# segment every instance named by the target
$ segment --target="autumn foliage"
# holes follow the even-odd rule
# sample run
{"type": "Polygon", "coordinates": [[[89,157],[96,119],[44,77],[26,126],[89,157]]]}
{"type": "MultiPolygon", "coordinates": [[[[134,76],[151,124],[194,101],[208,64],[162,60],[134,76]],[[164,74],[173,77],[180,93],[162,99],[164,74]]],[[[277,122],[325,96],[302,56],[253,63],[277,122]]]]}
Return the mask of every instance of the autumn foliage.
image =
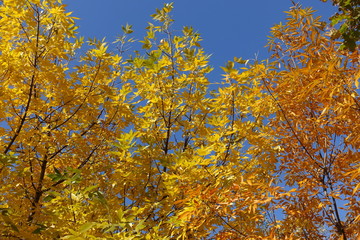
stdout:
{"type": "Polygon", "coordinates": [[[123,27],[123,35],[111,44],[95,39],[84,40],[77,35],[75,20],[59,0],[2,0],[0,7],[0,151],[0,239],[356,239],[360,230],[360,161],[360,144],[359,51],[345,51],[330,35],[331,28],[314,15],[314,11],[295,6],[288,11],[287,23],[273,27],[268,46],[273,56],[262,62],[235,58],[222,67],[225,77],[217,82],[210,82],[207,75],[212,69],[208,63],[209,57],[200,46],[201,36],[190,27],[184,27],[181,34],[175,35],[171,27],[172,4],[166,4],[152,15],[154,22],[149,24],[146,35],[141,41],[142,49],[131,53],[126,49],[134,43],[130,24],[123,27]]]}

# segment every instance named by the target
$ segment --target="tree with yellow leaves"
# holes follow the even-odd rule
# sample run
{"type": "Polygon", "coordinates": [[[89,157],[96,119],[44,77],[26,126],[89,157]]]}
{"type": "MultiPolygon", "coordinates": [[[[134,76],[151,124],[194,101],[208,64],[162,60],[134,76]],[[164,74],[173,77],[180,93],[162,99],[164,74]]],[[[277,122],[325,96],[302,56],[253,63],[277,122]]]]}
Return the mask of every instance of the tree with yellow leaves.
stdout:
{"type": "Polygon", "coordinates": [[[302,9],[295,5],[288,13],[289,19],[286,25],[275,26],[272,30],[273,37],[268,44],[273,52],[273,65],[278,65],[280,69],[264,74],[263,84],[264,90],[271,94],[274,102],[278,106],[276,116],[270,122],[279,141],[282,150],[279,157],[280,163],[278,170],[281,180],[286,187],[292,189],[291,194],[280,198],[277,207],[283,209],[284,218],[279,221],[278,237],[291,236],[297,239],[355,239],[356,235],[360,230],[358,201],[359,197],[358,187],[359,181],[358,177],[352,174],[359,168],[360,131],[359,62],[359,51],[349,52],[341,49],[340,43],[332,40],[329,33],[325,27],[325,23],[314,17],[312,9],[302,9]]]}
{"type": "MultiPolygon", "coordinates": [[[[80,175],[92,175],[97,178],[96,182],[101,182],[101,175],[96,175],[92,169],[101,170],[97,167],[111,160],[104,158],[109,152],[109,142],[114,140],[121,128],[128,125],[131,114],[130,107],[125,100],[127,92],[125,88],[120,89],[116,87],[121,69],[119,64],[121,57],[106,53],[106,44],[95,40],[89,43],[92,47],[85,55],[78,59],[74,52],[82,45],[82,40],[75,37],[74,19],[58,1],[3,1],[0,8],[1,20],[1,40],[0,44],[1,84],[1,125],[0,129],[2,140],[1,148],[3,159],[1,167],[1,198],[3,222],[1,226],[2,237],[33,239],[33,234],[42,233],[50,238],[58,236],[73,224],[83,218],[76,215],[74,200],[77,189],[74,184],[80,181],[80,175]],[[79,64],[73,67],[72,60],[78,60],[79,64]],[[4,155],[12,156],[9,161],[4,155]]],[[[90,180],[89,185],[96,184],[90,180]]]]}
{"type": "Polygon", "coordinates": [[[175,35],[171,27],[173,4],[166,4],[152,16],[155,21],[149,25],[140,50],[131,54],[122,50],[136,40],[128,37],[132,32],[130,24],[123,27],[124,35],[118,38],[120,54],[109,51],[107,43],[95,39],[89,40],[84,55],[78,53],[85,41],[77,36],[74,19],[59,0],[3,0],[0,6],[0,83],[1,154],[0,159],[0,209],[1,213],[0,232],[1,239],[324,239],[328,237],[350,239],[356,236],[359,224],[357,159],[359,146],[358,135],[358,52],[348,53],[326,35],[323,23],[313,17],[311,11],[295,7],[290,11],[288,24],[274,27],[270,46],[275,52],[272,60],[261,62],[251,62],[236,58],[224,66],[224,79],[213,87],[206,76],[211,70],[207,56],[200,45],[201,37],[190,27],[184,27],[181,34],[175,35]]]}

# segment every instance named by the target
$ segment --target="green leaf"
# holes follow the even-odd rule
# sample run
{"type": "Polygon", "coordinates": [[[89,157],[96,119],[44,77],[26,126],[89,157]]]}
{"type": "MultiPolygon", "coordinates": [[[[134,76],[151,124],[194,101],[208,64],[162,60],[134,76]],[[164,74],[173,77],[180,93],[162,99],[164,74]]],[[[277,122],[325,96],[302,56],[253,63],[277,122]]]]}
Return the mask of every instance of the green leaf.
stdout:
{"type": "Polygon", "coordinates": [[[125,34],[129,34],[133,33],[132,26],[132,25],[127,24],[124,26],[122,26],[122,29],[125,34]]]}
{"type": "Polygon", "coordinates": [[[240,64],[245,64],[246,65],[249,61],[250,60],[245,60],[241,58],[234,57],[234,62],[236,62],[240,64]]]}
{"type": "Polygon", "coordinates": [[[8,215],[8,212],[6,211],[2,211],[2,215],[1,213],[3,219],[6,224],[10,225],[10,226],[14,231],[19,232],[18,228],[16,226],[12,221],[8,215]]]}
{"type": "Polygon", "coordinates": [[[60,171],[55,167],[53,167],[56,174],[61,175],[60,171]]]}
{"type": "Polygon", "coordinates": [[[80,228],[79,230],[81,234],[82,233],[86,232],[92,228],[95,224],[94,222],[88,222],[84,224],[83,224],[80,228]]]}
{"type": "Polygon", "coordinates": [[[46,226],[41,224],[37,224],[39,227],[32,232],[32,233],[36,234],[40,234],[41,232],[42,231],[47,229],[47,227],[46,226]]]}
{"type": "Polygon", "coordinates": [[[146,227],[145,223],[145,219],[141,220],[137,225],[136,224],[135,231],[140,231],[146,227]]]}
{"type": "Polygon", "coordinates": [[[46,196],[43,200],[43,201],[48,202],[57,197],[53,196],[55,195],[50,195],[46,196]]]}

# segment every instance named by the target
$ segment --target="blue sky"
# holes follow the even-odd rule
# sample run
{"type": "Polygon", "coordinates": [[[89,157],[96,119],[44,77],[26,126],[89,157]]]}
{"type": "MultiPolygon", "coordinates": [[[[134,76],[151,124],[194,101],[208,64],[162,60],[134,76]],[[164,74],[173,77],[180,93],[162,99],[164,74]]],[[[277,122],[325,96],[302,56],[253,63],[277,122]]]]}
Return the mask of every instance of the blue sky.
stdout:
{"type": "MultiPolygon", "coordinates": [[[[173,16],[175,20],[175,30],[181,30],[182,26],[193,26],[201,35],[203,39],[202,46],[207,54],[212,54],[210,65],[214,67],[216,74],[221,74],[220,66],[224,66],[226,62],[236,56],[248,59],[254,59],[256,54],[260,60],[269,56],[265,47],[272,26],[285,19],[285,13],[292,5],[291,0],[258,0],[254,1],[230,0],[179,0],[174,2],[173,16]]],[[[171,1],[156,0],[63,0],[68,5],[67,10],[73,12],[73,16],[81,18],[76,22],[80,26],[79,35],[86,37],[96,37],[100,39],[104,37],[110,42],[114,41],[115,37],[122,33],[121,26],[127,23],[133,25],[135,39],[142,39],[145,33],[145,28],[151,19],[150,15],[154,13],[156,9],[171,1]]],[[[326,20],[337,10],[329,3],[324,3],[319,0],[302,0],[296,1],[307,7],[313,7],[317,14],[323,16],[326,20]]]]}

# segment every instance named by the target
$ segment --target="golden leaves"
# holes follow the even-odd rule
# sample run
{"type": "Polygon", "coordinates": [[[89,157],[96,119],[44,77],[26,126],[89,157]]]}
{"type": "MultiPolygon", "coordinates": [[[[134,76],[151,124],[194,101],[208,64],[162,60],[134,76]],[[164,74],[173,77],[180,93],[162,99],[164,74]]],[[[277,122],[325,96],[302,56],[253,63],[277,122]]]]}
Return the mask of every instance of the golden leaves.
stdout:
{"type": "MultiPolygon", "coordinates": [[[[207,65],[209,57],[200,46],[201,37],[191,27],[185,27],[179,37],[170,29],[172,5],[166,5],[153,16],[161,25],[150,24],[144,40],[144,49],[126,59],[123,52],[114,55],[104,40],[91,39],[87,42],[90,46],[77,63],[69,63],[76,51],[83,43],[83,39],[74,38],[76,27],[70,13],[66,13],[60,1],[29,1],[27,5],[20,1],[4,1],[6,6],[0,6],[1,19],[13,27],[0,26],[1,40],[0,72],[1,90],[0,120],[6,124],[0,128],[3,152],[12,154],[1,155],[1,212],[5,223],[0,231],[3,236],[10,234],[29,239],[40,236],[47,238],[90,239],[106,238],[133,239],[200,239],[214,237],[220,239],[297,239],[306,236],[309,240],[323,237],[321,225],[334,229],[334,234],[352,236],[359,211],[356,205],[359,185],[357,164],[359,143],[358,65],[356,53],[349,55],[337,49],[337,44],[327,37],[319,20],[312,16],[312,10],[295,8],[290,11],[288,23],[273,28],[273,38],[269,43],[274,52],[273,62],[267,61],[257,62],[235,58],[223,68],[225,79],[214,88],[207,77],[212,68],[207,65]],[[344,200],[349,203],[341,209],[348,212],[349,219],[343,220],[335,214],[344,200]],[[13,17],[4,14],[13,10],[13,17]]],[[[135,41],[122,36],[117,41],[122,47],[135,41]]],[[[125,34],[132,34],[131,25],[123,27],[125,34]]]]}
{"type": "Polygon", "coordinates": [[[313,18],[311,10],[295,8],[289,12],[290,18],[288,24],[275,27],[273,31],[274,37],[270,42],[270,47],[274,52],[274,61],[283,67],[276,73],[268,74],[270,84],[265,83],[265,88],[273,97],[273,101],[278,105],[278,116],[272,119],[270,123],[279,139],[282,150],[280,154],[281,165],[280,169],[285,179],[285,184],[289,187],[296,187],[295,195],[283,196],[289,204],[290,215],[296,215],[296,219],[289,216],[281,223],[289,227],[293,225],[292,231],[296,231],[297,226],[301,226],[306,236],[322,237],[320,227],[314,227],[318,224],[334,230],[333,236],[344,237],[352,236],[353,226],[346,223],[352,221],[351,217],[341,219],[340,214],[351,213],[356,215],[358,211],[352,203],[356,197],[349,190],[353,190],[357,186],[355,178],[350,179],[349,174],[357,163],[353,156],[357,151],[357,142],[350,140],[353,132],[357,132],[359,111],[353,109],[357,102],[356,75],[358,66],[346,63],[353,62],[357,58],[354,54],[348,55],[339,50],[339,45],[328,37],[318,18],[313,18]],[[312,220],[306,215],[300,214],[307,209],[312,209],[312,220]],[[346,208],[339,207],[345,202],[349,204],[346,208]],[[303,224],[297,221],[302,218],[303,224]]]}

